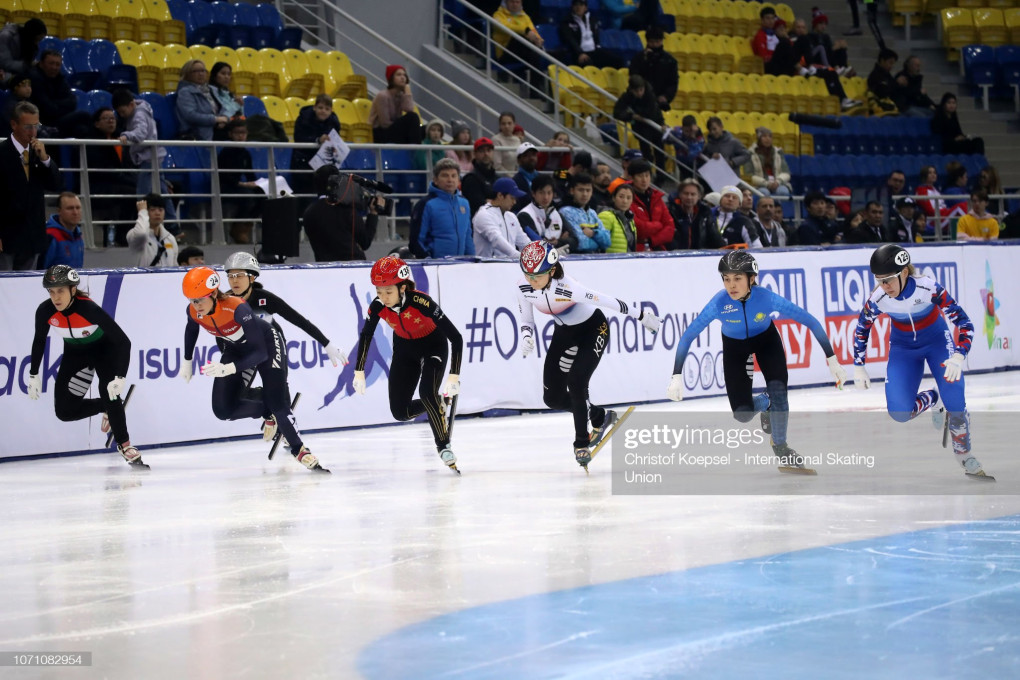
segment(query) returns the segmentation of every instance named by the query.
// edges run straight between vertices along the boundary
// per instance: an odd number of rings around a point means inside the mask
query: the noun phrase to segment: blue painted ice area
[[[979,678],[989,680],[1020,678],[1020,514],[994,520],[954,524],[937,528],[548,593],[471,608],[402,628],[362,649],[357,668],[368,680],[445,678],[537,679],[542,678],[645,679],[668,678],[728,679],[781,678],[785,680]]]

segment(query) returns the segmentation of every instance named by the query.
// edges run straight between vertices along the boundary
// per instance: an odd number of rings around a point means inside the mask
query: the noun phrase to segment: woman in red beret
[[[415,105],[409,83],[409,79],[406,69],[399,65],[389,65],[386,69],[387,88],[379,92],[373,100],[369,115],[369,122],[373,128],[374,143],[419,144],[424,136],[419,116],[415,109]]]

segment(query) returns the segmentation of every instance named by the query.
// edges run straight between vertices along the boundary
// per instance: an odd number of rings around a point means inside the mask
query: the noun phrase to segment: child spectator
[[[610,235],[610,245],[607,249],[606,253],[624,253],[636,251],[637,237],[634,221],[634,213],[630,210],[634,199],[633,186],[621,178],[617,178],[610,184],[610,189],[613,205],[599,213],[599,218]]]
[[[610,236],[595,211],[587,207],[592,193],[592,177],[588,174],[583,173],[572,176],[569,192],[571,204],[559,209],[565,224],[572,232],[578,243],[576,253],[588,253],[605,252],[610,244]]]
[[[453,154],[451,152],[441,149],[434,150],[423,150],[415,152],[415,168],[419,170],[427,170],[441,159]],[[426,134],[425,139],[420,143],[424,146],[440,146],[444,144],[443,138],[445,130],[445,124],[440,119],[432,119],[426,127]],[[431,163],[429,163],[429,155],[431,155]]]
[[[120,137],[121,145],[130,145],[129,152],[131,162],[142,170],[136,174],[136,195],[144,195],[154,193],[152,185],[152,168],[154,159],[157,168],[166,155],[166,149],[161,146],[143,145],[142,142],[158,139],[157,128],[152,109],[146,101],[134,98],[133,94],[125,89],[117,89],[112,96],[112,103],[125,128]],[[172,233],[180,233],[180,227],[170,225],[177,220],[177,215],[172,201],[164,201],[165,217],[172,223],[166,227]],[[160,174],[159,194],[171,194],[170,186]]]
[[[177,257],[177,266],[190,267],[204,265],[204,252],[199,248],[195,246],[187,246],[179,250]]]
[[[452,135],[451,145],[468,146],[472,146],[472,135],[469,126],[462,121],[454,121],[451,123]],[[457,162],[461,173],[467,173],[472,171],[473,167],[473,150],[448,150],[453,155],[453,159]]]
[[[970,198],[970,212],[959,219],[957,226],[957,240],[961,241],[974,240],[992,240],[998,238],[1000,230],[998,220],[987,211],[989,200],[988,196],[982,189],[971,193]]]
[[[498,134],[493,135],[492,140],[496,147],[512,147],[508,150],[494,152],[493,164],[496,170],[508,172],[512,171],[517,167],[515,150],[521,143],[513,132],[516,122],[513,112],[505,111],[499,114],[498,125],[499,129]]]

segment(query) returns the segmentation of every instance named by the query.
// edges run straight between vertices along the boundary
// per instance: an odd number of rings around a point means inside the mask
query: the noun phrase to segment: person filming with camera
[[[313,251],[316,262],[366,260],[365,250],[371,246],[376,234],[379,214],[387,212],[387,200],[380,195],[364,191],[355,175],[341,174],[335,166],[325,164],[314,173],[313,180],[318,199],[305,210],[303,217],[304,228]]]

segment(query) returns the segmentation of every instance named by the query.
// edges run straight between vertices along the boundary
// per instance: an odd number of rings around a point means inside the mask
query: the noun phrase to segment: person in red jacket
[[[774,51],[780,39],[775,35],[774,26],[777,18],[774,8],[770,6],[765,6],[760,11],[760,17],[761,27],[754,36],[751,41],[752,52],[767,64],[771,59]]]
[[[674,238],[675,224],[665,203],[665,194],[652,186],[650,163],[643,159],[637,159],[630,164],[629,170],[634,188],[634,200],[631,207],[637,232],[637,250],[666,250]]]

